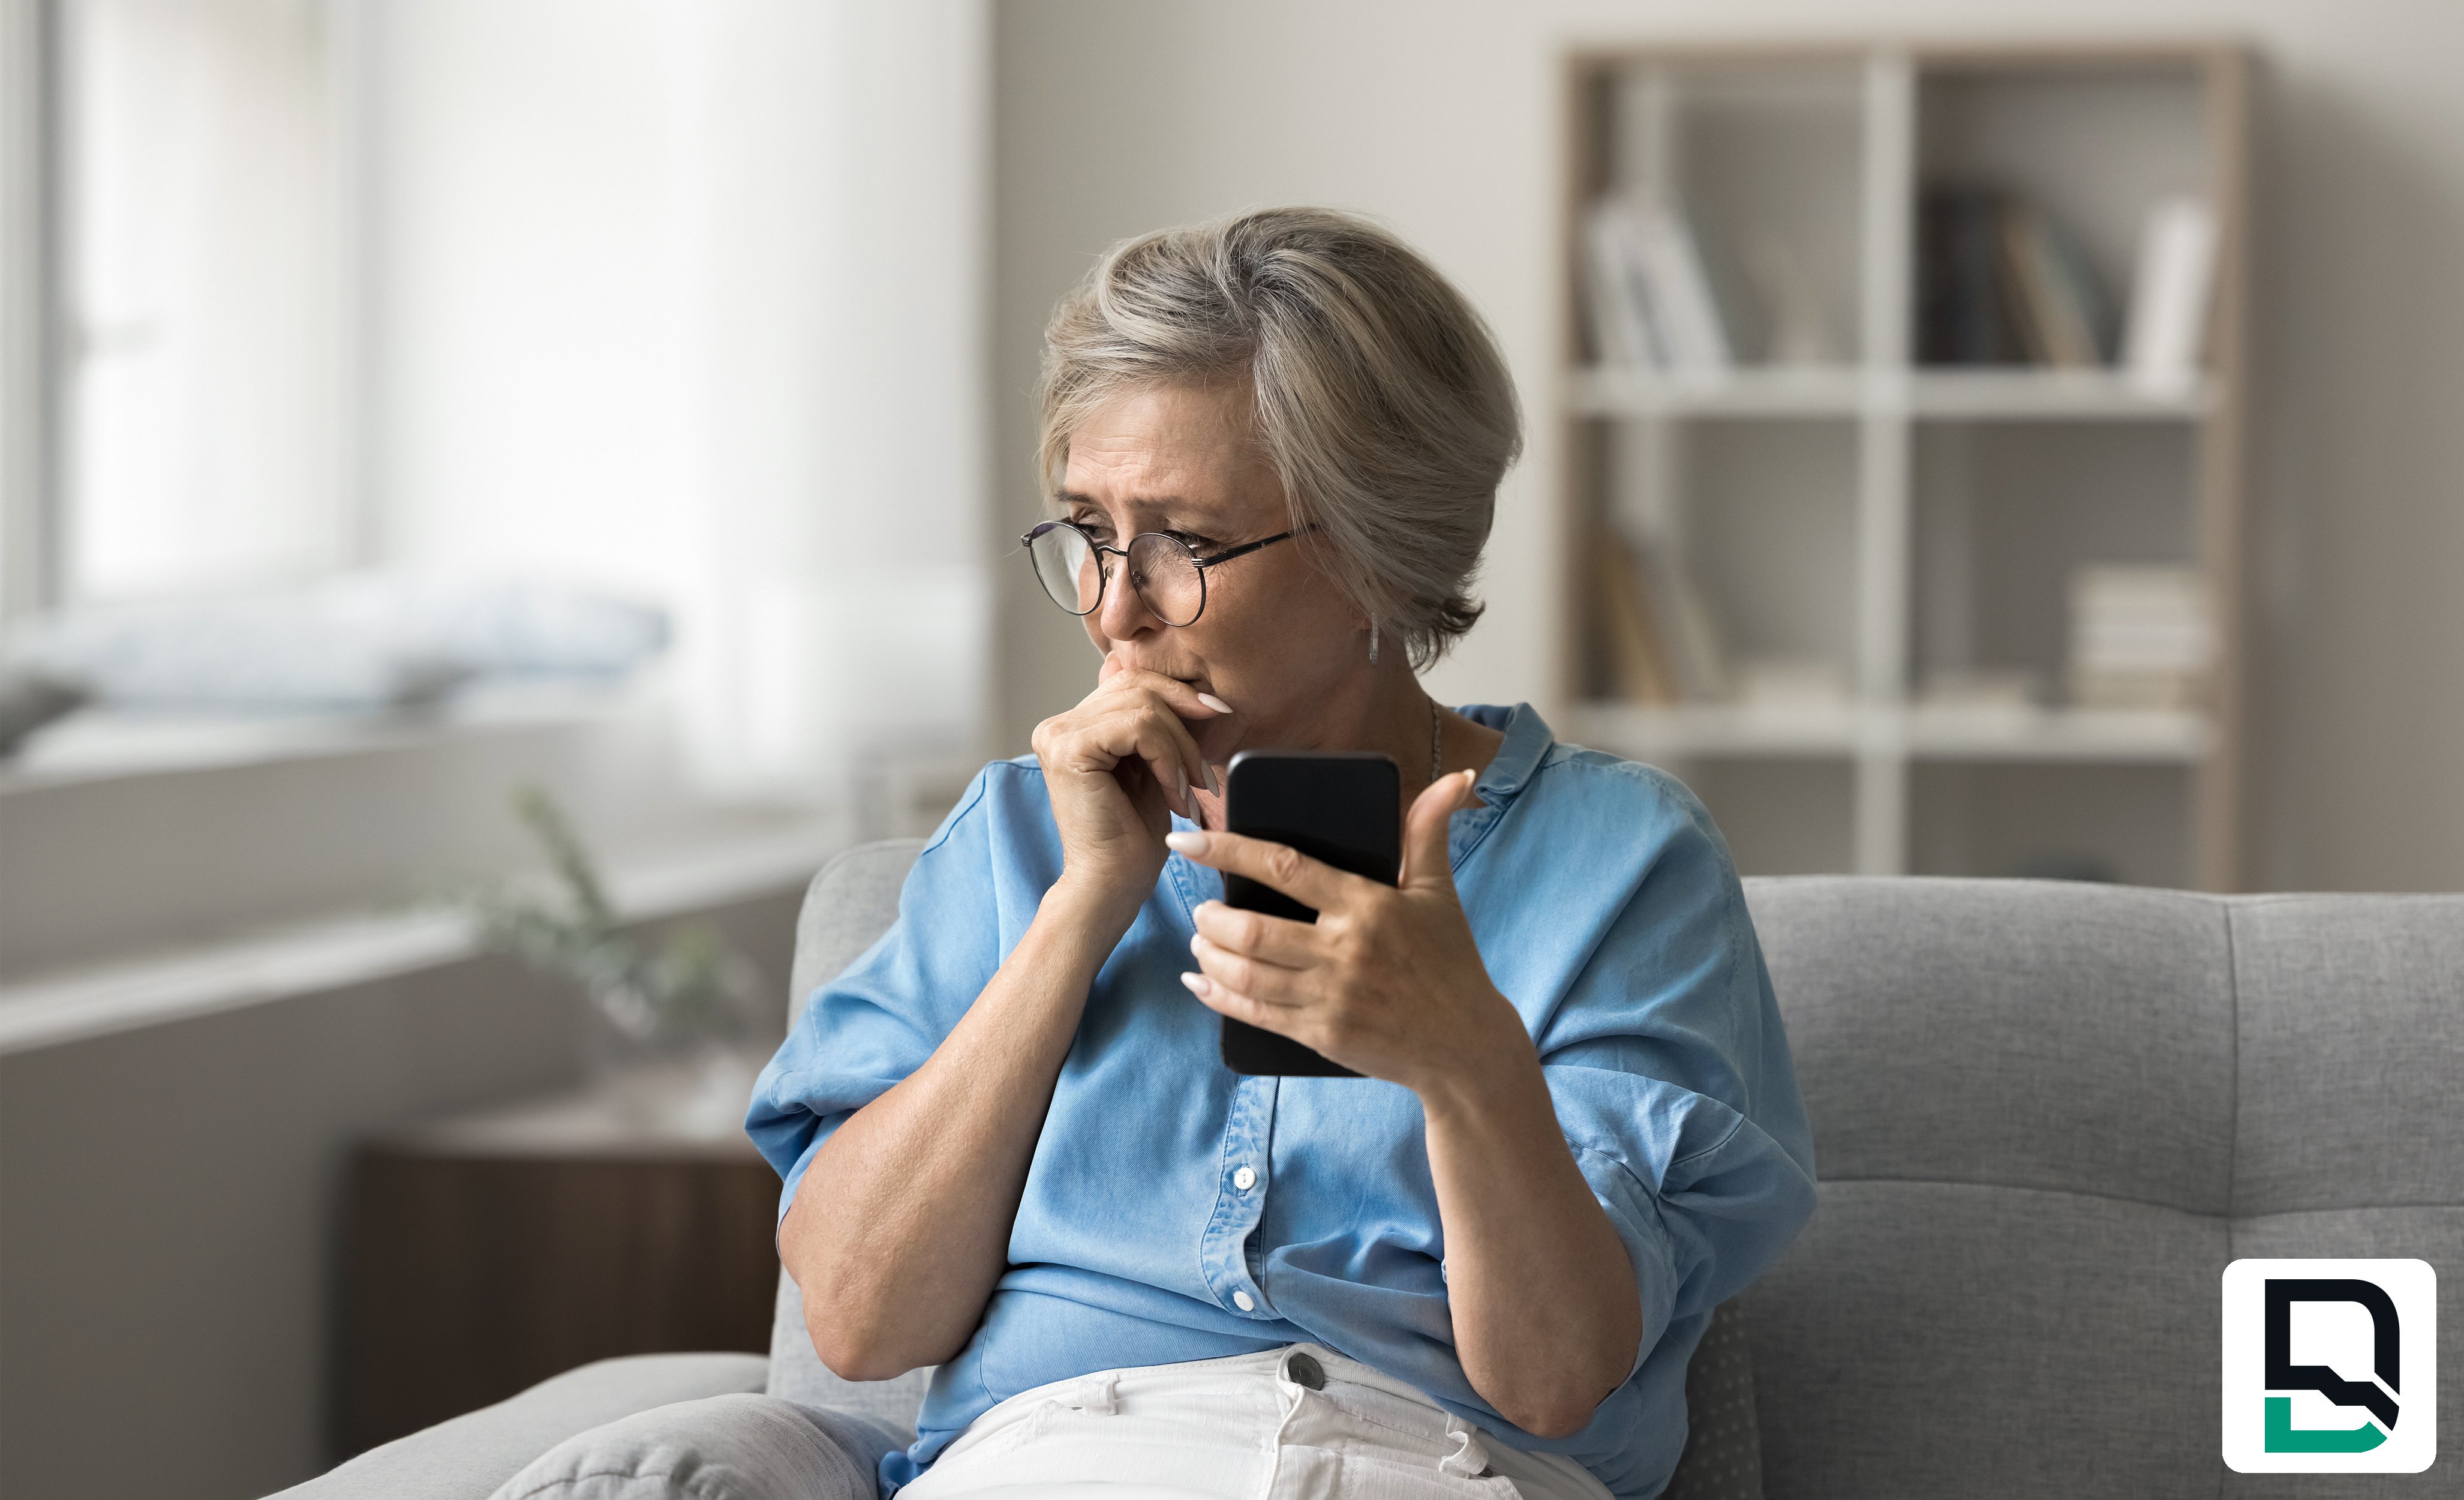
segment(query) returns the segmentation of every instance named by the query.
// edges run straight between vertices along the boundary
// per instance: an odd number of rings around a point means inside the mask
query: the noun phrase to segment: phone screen
[[[1400,859],[1399,771],[1392,759],[1382,754],[1263,751],[1236,755],[1226,776],[1226,824],[1229,831],[1284,844],[1326,864],[1391,886],[1397,882]],[[1360,1076],[1297,1042],[1227,1017],[1222,1020],[1221,1055],[1227,1067],[1243,1074],[1295,1076]],[[1225,875],[1227,905],[1295,920],[1314,922],[1316,912],[1281,893],[1243,876]]]

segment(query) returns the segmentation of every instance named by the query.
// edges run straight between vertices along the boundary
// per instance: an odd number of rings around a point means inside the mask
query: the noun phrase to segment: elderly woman
[[[910,1496],[1652,1496],[1667,1482],[1685,1436],[1683,1372],[1712,1310],[1772,1262],[1812,1210],[1813,1154],[1779,1018],[1736,878],[1704,809],[1649,767],[1559,743],[1531,708],[1441,707],[1417,679],[1480,615],[1468,590],[1519,434],[1511,382],[1477,314],[1421,257],[1372,225],[1333,212],[1287,209],[1145,236],[1113,249],[1051,320],[1042,388],[1042,463],[1053,514],[1023,540],[1043,588],[1081,621],[1096,654],[1093,690],[1035,731],[1032,755],[988,765],[917,859],[891,934],[818,995],[758,1087],[748,1128],[785,1181],[780,1246],[824,1362],[855,1380],[937,1365],[913,1446],[882,1458],[882,1488]],[[1257,747],[1385,752],[1402,769],[1406,851],[1397,888],[1223,830],[1223,769]],[[1296,1039],[1365,1078],[1238,1076],[1219,1059],[1219,1015]],[[1221,876],[1249,875],[1320,911],[1314,926],[1227,908]]]

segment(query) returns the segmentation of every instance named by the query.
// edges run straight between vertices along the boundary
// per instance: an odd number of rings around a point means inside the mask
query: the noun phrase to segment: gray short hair
[[[1511,380],[1488,328],[1464,298],[1426,260],[1387,232],[1355,216],[1312,208],[1261,210],[1118,243],[1058,306],[1047,327],[1041,381],[1040,479],[1049,498],[1066,474],[1070,435],[1096,406],[1132,387],[1185,382],[1240,381],[1250,386],[1257,436],[1287,490],[1295,524],[1314,527],[1300,539],[1350,597],[1424,669],[1474,625],[1483,609],[1468,594],[1492,521],[1497,486],[1520,450],[1520,420]]]

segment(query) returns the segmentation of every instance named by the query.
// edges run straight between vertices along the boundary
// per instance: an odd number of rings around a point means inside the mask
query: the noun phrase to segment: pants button
[[[1287,1360],[1286,1371],[1287,1378],[1300,1386],[1312,1390],[1323,1390],[1325,1383],[1325,1374],[1319,1362],[1305,1353],[1295,1353]]]

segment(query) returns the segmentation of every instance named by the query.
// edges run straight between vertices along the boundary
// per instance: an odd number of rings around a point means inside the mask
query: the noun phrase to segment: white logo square
[[[2348,1473],[2425,1471],[2435,1459],[2436,1277],[2431,1266],[2414,1259],[2244,1259],[2232,1262],[2222,1276],[2222,1453],[2227,1466],[2237,1472]]]

